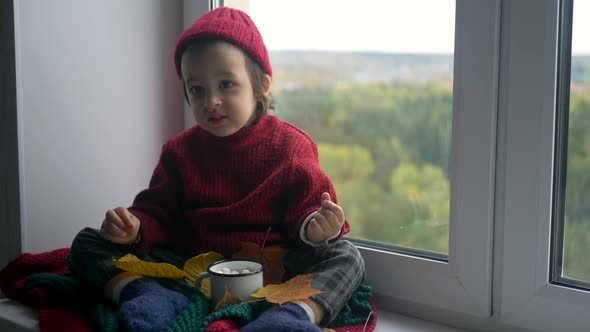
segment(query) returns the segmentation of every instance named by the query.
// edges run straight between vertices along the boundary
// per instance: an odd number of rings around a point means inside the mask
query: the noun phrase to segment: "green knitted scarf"
[[[116,305],[108,303],[97,297],[90,296],[91,292],[81,286],[78,280],[70,276],[63,276],[47,273],[36,273],[28,277],[24,285],[23,290],[28,293],[34,289],[43,289],[47,295],[65,305],[79,309],[103,332],[118,332],[118,327],[116,318],[118,309]],[[201,291],[181,280],[163,279],[157,279],[163,286],[183,294],[191,300],[191,304],[169,324],[165,332],[205,331],[208,326],[213,322],[220,319],[231,319],[241,326],[253,320],[261,313],[272,305],[265,301],[230,305],[222,309],[211,313],[209,309],[209,301]],[[362,284],[353,294],[347,303],[328,327],[335,328],[341,326],[364,324],[368,316],[373,312],[369,299],[373,295],[370,285]]]

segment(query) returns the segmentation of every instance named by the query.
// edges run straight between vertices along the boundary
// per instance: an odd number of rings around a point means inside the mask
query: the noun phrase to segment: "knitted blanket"
[[[35,254],[25,253],[18,256],[0,271],[0,289],[5,295],[37,310],[40,330],[44,332],[116,332],[118,328],[116,318],[118,308],[82,286],[78,280],[70,275],[67,259],[69,248],[63,248],[47,252]],[[164,332],[203,331],[207,332],[226,331],[238,332],[242,326],[254,319],[271,305],[264,301],[231,305],[214,312],[210,312],[208,299],[197,289],[180,280],[160,279],[159,282],[164,286],[184,294],[191,300],[191,304],[170,323]],[[363,284],[356,291],[334,320],[328,327],[338,332],[369,332],[374,330],[377,320],[377,310],[372,298],[372,291],[369,285]]]

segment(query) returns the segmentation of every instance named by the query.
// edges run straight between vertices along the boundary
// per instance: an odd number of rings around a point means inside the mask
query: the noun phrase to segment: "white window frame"
[[[500,0],[485,1],[457,0],[456,7],[453,100],[452,146],[451,165],[451,195],[448,263],[359,246],[366,262],[368,278],[376,294],[382,297],[432,306],[480,317],[491,316],[492,246],[492,231],[494,206],[497,94],[499,64]]]
[[[410,304],[416,316],[442,321],[458,326],[470,326],[485,330],[518,327],[537,331],[586,330],[590,310],[590,294],[584,291],[551,284],[549,280],[553,166],[557,65],[557,48],[559,0],[457,0],[454,66],[450,225],[448,262],[427,259],[357,244],[366,261],[368,279],[379,302],[379,310],[405,311],[399,305]]]
[[[500,316],[502,321],[509,324],[540,331],[579,331],[588,330],[590,310],[590,293],[549,283],[552,203],[552,189],[557,75],[558,27],[559,0],[520,0],[504,2],[504,35],[502,62],[500,103],[506,127],[505,141],[502,145],[503,174],[498,176],[503,180],[498,194],[502,201],[498,206],[498,219],[503,225],[502,239],[504,244],[501,254],[501,275]]]
[[[449,248],[448,262],[426,259],[394,252],[357,245],[366,262],[368,279],[376,295],[383,299],[391,298],[406,300],[421,304],[440,307],[480,317],[491,316],[492,229],[494,200],[495,168],[496,112],[499,48],[500,0],[473,1],[469,0],[456,0],[456,32],[455,39],[453,89],[453,122],[451,168],[451,192]],[[212,1],[211,6],[221,5],[220,1]]]

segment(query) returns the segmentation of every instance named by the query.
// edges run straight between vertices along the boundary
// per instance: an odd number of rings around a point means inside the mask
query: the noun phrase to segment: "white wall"
[[[209,10],[209,1],[184,0],[183,7],[183,30],[189,26],[199,17]],[[186,103],[185,104],[185,115],[184,119],[185,123],[185,128],[189,128],[196,124],[196,122]]]
[[[49,1],[15,0],[16,61],[18,102],[22,245],[23,252],[38,252],[69,246],[76,233],[85,226],[99,227],[107,208],[129,205],[136,193],[147,185],[162,144],[166,139],[183,129],[183,99],[174,70],[172,57],[174,44],[183,27],[183,1],[139,0],[55,0]]]

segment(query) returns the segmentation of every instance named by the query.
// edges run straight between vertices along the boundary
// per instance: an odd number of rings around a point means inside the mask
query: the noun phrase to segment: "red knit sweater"
[[[137,195],[129,210],[141,220],[139,250],[144,251],[155,246],[163,245],[181,250],[189,250],[197,253],[216,251],[227,257],[239,249],[241,240],[261,245],[269,228],[270,232],[265,245],[305,244],[300,240],[300,229],[306,217],[320,208],[322,192],[329,192],[333,201],[338,202],[335,191],[329,177],[320,169],[317,146],[310,136],[294,126],[274,116],[266,115],[256,124],[227,137],[217,137],[196,126],[185,131],[169,140],[163,147],[159,161],[152,176],[149,187]],[[341,236],[349,232],[350,226],[346,221]]]

